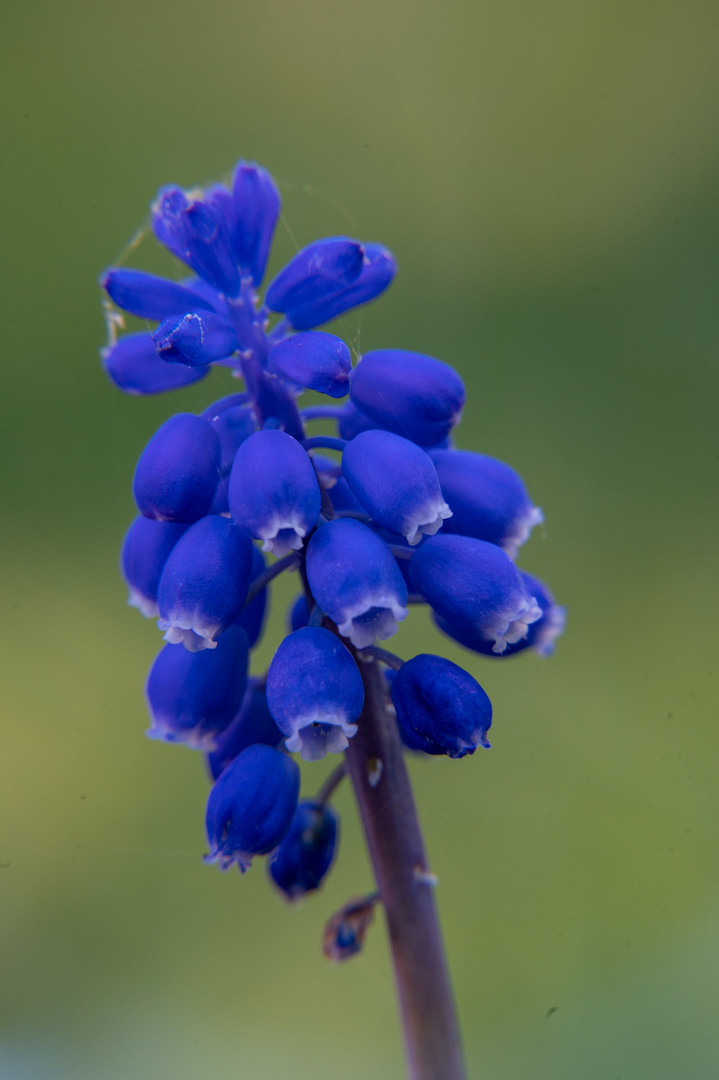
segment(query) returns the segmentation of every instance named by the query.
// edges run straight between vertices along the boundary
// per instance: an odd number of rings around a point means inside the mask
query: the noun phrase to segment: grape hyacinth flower
[[[327,922],[323,948],[333,960],[344,960],[361,949],[378,902],[384,907],[393,952],[411,1080],[464,1080],[461,1047],[426,856],[402,752],[460,759],[488,746],[492,704],[474,674],[446,658],[424,652],[406,661],[376,644],[394,635],[414,604],[428,605],[438,630],[479,657],[501,658],[527,651],[548,655],[564,625],[564,613],[545,584],[514,564],[517,551],[542,517],[511,465],[452,445],[466,400],[462,378],[445,360],[410,350],[379,348],[358,356],[324,324],[382,295],[396,275],[395,256],[380,244],[339,235],[307,244],[263,287],[270,249],[281,212],[281,195],[269,172],[254,163],[239,161],[229,186],[214,184],[202,192],[164,186],[152,206],[152,229],[158,241],[183,264],[176,280],[125,267],[110,268],[101,276],[109,331],[101,362],[109,379],[128,396],[173,392],[229,371],[236,387],[223,397],[213,388],[199,414],[178,410],[164,422],[140,454],[132,489],[137,511],[123,543],[121,565],[132,605],[156,620],[166,639],[146,679],[151,738],[202,751],[212,784],[206,808],[207,861],[246,871],[257,857],[266,857],[272,883],[291,901],[321,888],[338,848],[338,813],[330,802],[346,774],[354,790],[376,878],[377,891],[346,904]],[[296,572],[301,586],[268,666],[258,660],[274,578]],[[344,755],[316,793],[301,800],[297,755],[312,764],[329,754]],[[146,330],[125,333],[125,315],[147,322]],[[305,389],[324,397],[302,408]]]

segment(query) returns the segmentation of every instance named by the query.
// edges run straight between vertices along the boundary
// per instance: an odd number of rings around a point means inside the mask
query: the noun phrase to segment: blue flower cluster
[[[102,359],[110,380],[129,394],[155,394],[198,382],[219,365],[244,382],[241,391],[215,401],[200,414],[176,413],[161,426],[140,456],[132,488],[139,513],[126,534],[121,563],[133,606],[157,621],[166,643],[152,666],[147,685],[152,737],[202,750],[214,782],[207,805],[208,860],[245,870],[256,855],[270,855],[270,878],[292,900],[319,886],[332,861],[338,834],[337,817],[324,797],[299,802],[300,779],[293,753],[310,762],[345,750],[363,719],[363,660],[379,658],[397,669],[386,682],[402,740],[412,750],[458,758],[486,745],[493,710],[485,691],[469,673],[442,657],[422,654],[404,663],[373,644],[392,636],[413,602],[427,602],[440,630],[468,649],[496,659],[530,648],[547,655],[563,625],[563,613],[544,584],[516,567],[513,557],[542,517],[513,468],[491,457],[452,448],[452,435],[465,403],[464,385],[455,370],[431,356],[395,349],[368,352],[355,367],[345,341],[316,328],[381,294],[397,270],[388,250],[339,235],[304,247],[259,295],[281,201],[273,178],[257,165],[239,162],[230,188],[220,185],[195,193],[164,187],[151,210],[155,237],[190,270],[180,283],[129,268],[110,268],[102,277],[111,334]],[[270,581],[283,570],[298,570],[304,588],[290,614],[291,630],[280,644],[265,675],[249,677],[251,651],[261,636]],[[149,322],[152,328],[118,337],[123,312]],[[307,388],[334,400],[300,410],[297,400]],[[307,437],[306,425],[317,420],[333,423],[333,434]]]

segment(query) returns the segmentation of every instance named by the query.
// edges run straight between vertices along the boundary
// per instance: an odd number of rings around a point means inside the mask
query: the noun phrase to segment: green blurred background
[[[359,350],[396,345],[436,355],[459,368],[471,392],[457,443],[502,457],[522,472],[547,524],[522,552],[521,563],[547,580],[569,611],[569,627],[552,660],[482,661],[440,640],[418,610],[398,638],[397,651],[441,650],[480,677],[495,704],[493,751],[460,761],[412,762],[473,1077],[495,1080],[713,1080],[719,1073],[715,1019],[719,982],[716,677],[716,391],[719,143],[717,7],[711,0],[405,2],[401,0],[99,3],[31,1],[6,13],[2,45],[3,211],[3,730],[0,796],[1,1077],[25,1080],[401,1078],[402,1057],[381,917],[361,958],[330,968],[318,950],[323,920],[372,883],[349,788],[337,796],[344,832],[339,861],[323,892],[291,911],[270,891],[260,863],[243,879],[202,866],[206,778],[196,755],[144,739],[143,678],[159,642],[156,629],[128,607],[115,564],[121,537],[133,514],[129,484],[136,457],[155,427],[173,410],[196,409],[228,390],[224,374],[170,399],[127,399],[106,382],[96,354],[105,337],[96,276],[119,256],[161,183],[195,184],[223,176],[239,156],[263,162],[278,178],[286,205],[273,266],[318,235],[344,233],[387,243],[397,253],[401,271],[389,294],[336,328]],[[273,624],[257,663],[269,659],[292,583],[274,602]],[[146,243],[133,265],[164,267]],[[327,773],[326,762],[304,773],[308,792]]]

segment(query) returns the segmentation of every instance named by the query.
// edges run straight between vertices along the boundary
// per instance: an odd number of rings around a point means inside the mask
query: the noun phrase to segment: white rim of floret
[[[515,644],[527,636],[529,626],[542,617],[542,611],[533,595],[528,601],[522,600],[520,604],[510,611],[506,609],[502,612],[498,613],[493,624],[482,628],[487,640],[493,640],[492,653],[500,654],[504,652],[508,645]]]
[[[307,531],[307,527],[300,515],[296,513],[283,518],[277,515],[266,524],[257,530],[257,537],[263,541],[262,550],[280,557],[292,551],[297,551],[301,550]],[[290,535],[279,536],[283,532]]]
[[[193,625],[189,619],[172,619],[159,619],[157,625],[160,630],[165,631],[163,638],[168,644],[176,645],[181,644],[190,652],[199,652],[203,650],[216,648],[217,644],[216,638],[222,630],[222,625],[217,623],[203,626]]]
[[[139,610],[144,617],[149,618],[157,618],[159,615],[159,608],[156,601],[143,595],[137,589],[130,587],[127,604]]]
[[[395,593],[369,593],[361,601],[350,607],[345,608],[342,614],[343,621],[337,623],[340,635],[349,639],[356,648],[367,648],[375,639],[384,640],[396,633],[398,623],[407,617],[408,609],[399,603]],[[371,621],[355,624],[354,621],[374,608],[379,609]]]
[[[331,713],[318,708],[312,712],[304,714],[291,720],[292,734],[285,739],[285,746],[290,752],[297,753],[306,761],[321,760],[328,753],[342,753],[348,746],[348,740],[357,733],[357,725],[348,721],[344,709]]]
[[[556,638],[562,634],[566,621],[566,609],[553,603],[544,614],[544,623],[538,630],[532,647],[540,656],[547,656],[552,654]]]
[[[253,854],[246,852],[235,852],[229,855],[217,850],[202,857],[203,861],[208,864],[216,863],[221,871],[225,872],[232,868],[236,864],[242,874],[252,866]]]
[[[179,732],[161,717],[153,716],[151,726],[145,731],[148,738],[186,746],[190,749],[208,753],[212,752],[216,749],[218,732],[202,732],[200,723],[195,728],[184,729]]]
[[[528,539],[533,528],[544,521],[544,515],[541,509],[530,505],[524,514],[518,517],[512,522],[511,529],[503,539],[500,546],[512,560],[516,557],[517,551]]]
[[[453,513],[446,502],[441,499],[434,498],[425,503],[423,507],[416,511],[412,519],[405,519],[405,536],[409,545],[414,546],[418,544],[424,535],[432,536],[436,534],[445,520],[453,516]]]

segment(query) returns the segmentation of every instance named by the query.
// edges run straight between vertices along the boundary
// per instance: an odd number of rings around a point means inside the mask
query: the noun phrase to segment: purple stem
[[[466,1080],[458,1024],[425,851],[397,727],[386,706],[384,677],[376,661],[357,656],[365,687],[365,704],[356,735],[351,739],[346,756],[381,900],[385,910],[403,1028],[410,1080]]]

